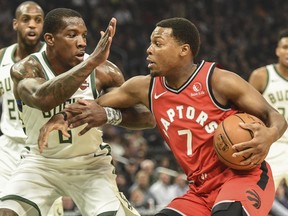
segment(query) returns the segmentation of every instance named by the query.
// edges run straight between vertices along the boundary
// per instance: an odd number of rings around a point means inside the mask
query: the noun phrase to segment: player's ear
[[[49,33],[45,33],[44,35],[44,39],[47,45],[53,46],[54,44],[54,39],[53,34]]]
[[[276,47],[275,52],[276,56],[279,57],[279,49],[280,48]]]
[[[13,28],[16,32],[18,25],[17,19],[13,19]]]
[[[191,49],[190,48],[189,44],[183,44],[181,47],[181,56],[187,55]]]

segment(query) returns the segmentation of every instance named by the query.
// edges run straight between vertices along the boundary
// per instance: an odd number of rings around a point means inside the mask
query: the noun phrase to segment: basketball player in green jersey
[[[0,215],[36,216],[41,215],[46,215],[54,200],[63,195],[70,196],[76,204],[83,216],[104,216],[140,215],[137,211],[131,206],[122,193],[118,191],[116,181],[115,168],[112,164],[111,149],[109,145],[102,140],[102,132],[97,128],[93,128],[83,136],[78,135],[82,127],[70,130],[68,139],[57,131],[51,135],[49,140],[51,145],[40,154],[37,143],[40,128],[56,113],[61,117],[66,118],[63,110],[65,105],[74,102],[80,98],[93,100],[113,87],[119,87],[124,81],[123,74],[115,65],[107,60],[116,25],[116,19],[112,18],[106,31],[101,33],[101,38],[91,56],[85,54],[87,30],[85,23],[80,14],[74,10],[63,8],[59,8],[51,11],[45,16],[43,32],[47,47],[44,52],[33,54],[12,66],[11,74],[14,84],[14,93],[19,105],[27,136],[26,142],[30,147],[0,197]],[[131,110],[134,114],[129,116],[127,112],[106,107],[110,123],[116,124],[120,123],[126,126],[142,128],[155,126],[154,119],[148,109],[139,106]]]
[[[17,42],[0,50],[0,90],[2,98],[1,130],[3,134],[0,138],[0,166],[1,170],[0,175],[0,193],[5,186],[20,160],[21,152],[25,145],[26,136],[24,132],[22,122],[20,118],[15,98],[13,92],[13,83],[10,74],[11,66],[15,63],[28,56],[29,54],[40,51],[45,50],[45,43],[40,40],[43,28],[44,13],[41,7],[36,3],[32,1],[25,1],[16,8],[15,17],[13,20],[13,28],[17,34]],[[60,197],[55,203],[48,216],[58,216],[63,215],[62,199]]]

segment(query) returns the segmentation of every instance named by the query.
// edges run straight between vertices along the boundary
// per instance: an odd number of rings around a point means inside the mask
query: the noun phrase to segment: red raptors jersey
[[[213,95],[210,84],[210,79],[216,63],[202,61],[198,66],[196,70],[186,82],[178,89],[170,88],[165,82],[165,77],[156,77],[151,79],[150,94],[150,108],[154,115],[163,137],[173,152],[176,159],[186,174],[190,182],[195,182],[200,184],[204,181],[210,179],[223,172],[226,167],[220,163],[213,149],[213,137],[215,130],[220,122],[228,116],[238,112],[228,107],[223,107],[216,101]]]

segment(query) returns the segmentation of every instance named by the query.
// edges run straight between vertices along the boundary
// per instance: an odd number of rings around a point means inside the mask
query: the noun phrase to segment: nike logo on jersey
[[[164,92],[163,92],[157,95],[155,92],[154,96],[154,100],[155,98],[156,100],[166,93],[168,92],[166,91]]]

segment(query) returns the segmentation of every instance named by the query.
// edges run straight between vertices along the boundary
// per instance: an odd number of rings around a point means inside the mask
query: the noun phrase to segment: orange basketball
[[[245,113],[238,113],[228,117],[221,122],[215,132],[213,140],[214,144],[214,148],[221,162],[222,162],[229,167],[233,169],[240,170],[250,170],[258,165],[242,165],[239,163],[250,156],[250,155],[245,156],[241,157],[232,157],[232,154],[236,151],[232,149],[232,145],[242,142],[250,140],[254,137],[252,131],[247,130],[240,127],[239,124],[240,122],[247,123],[257,123],[265,125],[260,119],[252,115]]]

